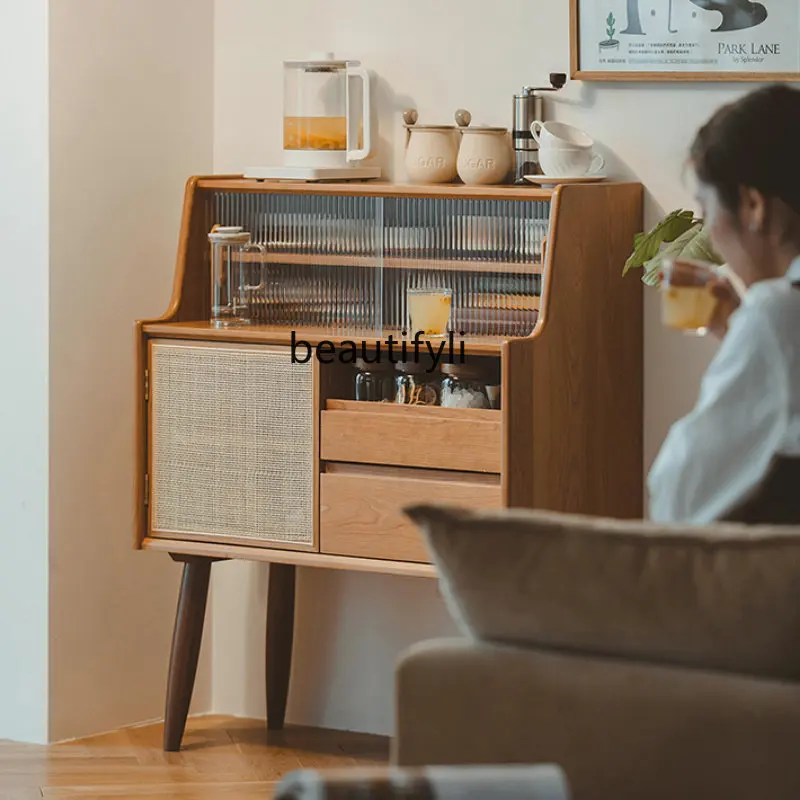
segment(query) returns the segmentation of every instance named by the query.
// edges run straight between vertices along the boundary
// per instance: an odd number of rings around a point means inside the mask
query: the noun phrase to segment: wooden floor
[[[0,800],[35,800],[39,798],[89,798],[93,800],[120,800],[124,798],[160,798],[172,800],[208,800],[215,798],[246,800],[270,798],[277,782],[287,773],[296,769],[386,764],[389,756],[389,741],[384,737],[289,727],[284,731],[267,733],[264,722],[209,716],[190,719],[182,752],[165,754],[161,749],[162,725],[139,727],[47,747],[0,742]]]

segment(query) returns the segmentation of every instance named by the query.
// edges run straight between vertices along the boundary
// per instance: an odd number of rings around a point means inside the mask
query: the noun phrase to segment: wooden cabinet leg
[[[163,747],[165,751],[180,751],[193,690],[202,638],[211,566],[213,559],[184,556],[172,556],[175,560],[184,562],[183,574],[176,615],[171,651],[167,690]]]
[[[291,667],[294,625],[295,587],[296,569],[295,565],[271,563],[269,569],[268,596],[266,633],[266,672],[267,726],[269,730],[281,730],[284,725]]]

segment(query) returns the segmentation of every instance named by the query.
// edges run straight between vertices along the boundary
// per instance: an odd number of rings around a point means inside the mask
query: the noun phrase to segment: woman
[[[723,342],[704,377],[696,408],[672,428],[649,475],[650,517],[658,521],[706,524],[718,520],[737,520],[752,523],[800,524],[800,92],[785,86],[772,86],[757,91],[718,111],[697,135],[690,156],[698,184],[697,197],[715,249],[748,288],[741,300],[727,281],[717,280],[712,288],[719,301],[712,330]]]

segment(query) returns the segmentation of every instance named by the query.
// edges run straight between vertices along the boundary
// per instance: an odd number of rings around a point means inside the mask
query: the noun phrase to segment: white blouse
[[[755,282],[745,294],[740,307],[730,318],[728,331],[704,376],[695,410],[673,425],[649,474],[650,518],[658,522],[707,524],[720,519],[752,495],[767,474],[775,455],[800,456],[800,289],[791,285],[800,282],[800,257],[793,262],[784,278]]]

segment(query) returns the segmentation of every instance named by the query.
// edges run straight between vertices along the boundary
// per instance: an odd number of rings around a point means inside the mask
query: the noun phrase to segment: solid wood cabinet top
[[[197,185],[199,189],[222,191],[293,194],[373,196],[380,197],[430,197],[499,200],[531,200],[550,201],[557,189],[541,188],[530,185],[469,186],[461,184],[416,185],[400,184],[382,181],[346,182],[307,182],[248,179],[241,177],[220,176],[199,179]],[[612,185],[612,182],[605,182],[600,185]]]
[[[311,182],[250,179],[239,176],[238,177],[203,178],[198,181],[198,188],[222,191],[332,195],[399,197],[450,197],[459,198],[550,200],[554,190],[538,188],[532,185],[524,186],[507,185],[493,186],[468,186],[461,184],[415,185],[376,181]]]

